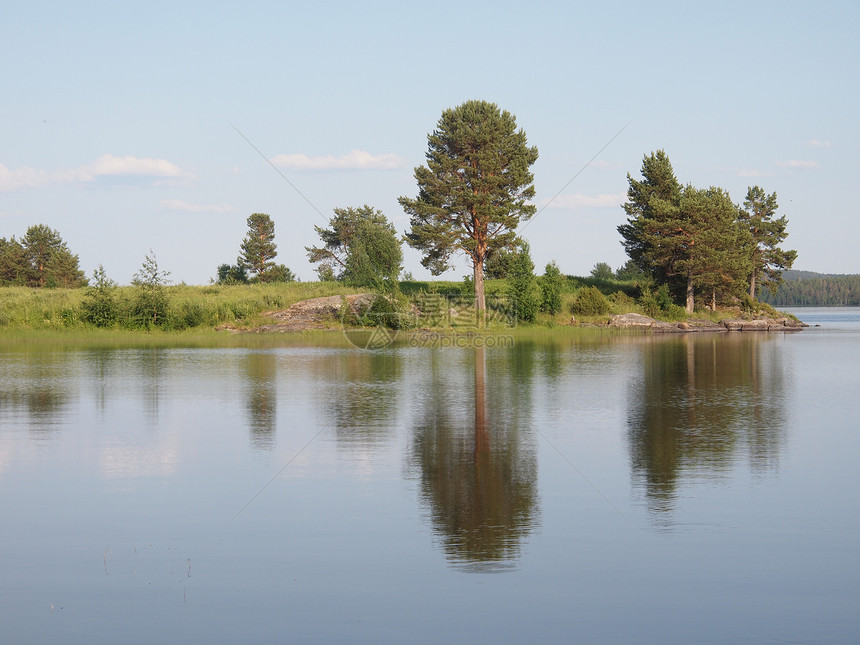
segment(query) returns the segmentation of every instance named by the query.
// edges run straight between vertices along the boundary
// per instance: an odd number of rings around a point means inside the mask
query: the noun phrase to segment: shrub
[[[93,273],[93,285],[87,289],[86,296],[82,304],[82,317],[84,321],[99,327],[109,327],[115,324],[119,317],[119,307],[115,296],[117,284],[108,278],[101,264]]]
[[[608,301],[615,307],[620,310],[628,311],[636,304],[634,299],[620,290],[608,296]]]
[[[543,312],[554,315],[560,312],[562,308],[562,292],[564,279],[556,263],[554,261],[546,265],[544,276],[542,277],[541,284],[542,299],[540,308]]]
[[[576,315],[591,316],[600,315],[608,313],[610,309],[609,303],[601,292],[597,288],[592,286],[583,288],[578,291],[571,306],[571,312]]]

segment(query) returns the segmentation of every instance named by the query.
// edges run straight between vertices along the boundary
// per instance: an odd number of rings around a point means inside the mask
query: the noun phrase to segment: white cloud
[[[543,207],[573,209],[618,207],[625,201],[627,197],[626,193],[608,194],[600,194],[596,196],[590,196],[579,193],[567,195],[560,195],[550,202],[548,200],[543,203]]]
[[[775,173],[767,171],[763,171],[756,169],[742,169],[737,171],[737,174],[742,177],[753,178],[773,176]]]
[[[49,182],[49,177],[43,170],[37,170],[30,167],[23,167],[11,170],[4,165],[0,163],[0,192],[8,192],[26,188],[34,188]]]
[[[272,163],[277,166],[297,170],[317,171],[338,170],[390,170],[402,167],[406,162],[393,153],[374,155],[364,150],[352,150],[348,153],[338,157],[332,155],[311,157],[301,153],[287,154],[281,154],[272,158]]]
[[[819,165],[817,162],[808,160],[789,160],[785,161],[778,161],[775,163],[779,166],[794,169],[804,169],[815,168]]]
[[[60,170],[49,173],[43,170],[26,167],[11,170],[0,163],[0,192],[4,192],[37,187],[54,182],[76,182],[87,183],[96,181],[99,177],[133,177],[153,180],[156,184],[193,178],[193,174],[183,170],[175,164],[167,160],[129,156],[120,157],[109,154],[105,154],[92,163],[69,170]]]
[[[828,148],[832,147],[832,143],[827,140],[823,140],[811,139],[805,143],[807,147],[818,148]]]
[[[191,177],[190,173],[185,172],[175,164],[163,159],[143,158],[131,156],[119,157],[109,154],[105,154],[91,164],[80,167],[70,172],[57,174],[58,179],[86,182],[94,181],[97,177],[114,177],[119,176],[179,179]]]
[[[194,213],[203,213],[207,212],[216,213],[223,213],[236,212],[235,208],[229,205],[212,205],[194,204],[176,199],[168,199],[160,202],[160,207],[164,210]]]

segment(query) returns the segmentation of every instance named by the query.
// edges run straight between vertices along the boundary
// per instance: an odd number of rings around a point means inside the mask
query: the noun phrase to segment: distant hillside
[[[825,274],[806,271],[791,270],[784,272],[783,276],[785,281],[776,294],[772,294],[766,289],[761,292],[759,296],[762,301],[775,306],[860,306],[860,274]]]

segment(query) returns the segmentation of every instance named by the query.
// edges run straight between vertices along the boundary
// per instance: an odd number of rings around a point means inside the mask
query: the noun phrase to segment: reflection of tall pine
[[[274,224],[270,216],[262,213],[254,213],[247,218],[248,231],[240,247],[240,254],[237,260],[239,265],[264,281],[268,271],[274,267],[274,259],[277,254],[276,250]]]

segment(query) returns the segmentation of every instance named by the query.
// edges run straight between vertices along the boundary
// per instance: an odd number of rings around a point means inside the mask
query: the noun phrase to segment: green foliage
[[[490,250],[484,264],[484,274],[487,279],[504,279],[508,278],[512,270],[512,265],[516,262],[519,255],[522,251],[523,245],[527,243],[522,238],[516,238],[514,242],[510,247],[504,248],[494,248]]]
[[[664,283],[659,286],[655,294],[655,300],[659,308],[664,311],[668,310],[669,307],[675,304],[670,293],[668,285]]]
[[[218,266],[217,273],[217,284],[224,285],[247,284],[249,281],[245,267],[240,264],[232,265],[225,263]]]
[[[682,321],[687,320],[688,316],[685,308],[671,302],[666,308],[662,316],[665,319],[672,321]]]
[[[636,304],[635,300],[627,294],[620,290],[619,290],[607,296],[607,299],[615,310],[619,313],[630,313]]]
[[[623,205],[628,216],[628,223],[618,227],[623,239],[622,243],[635,266],[652,276],[658,284],[668,284],[677,293],[685,293],[687,312],[692,312],[696,293],[703,297],[714,307],[719,300],[737,299],[745,288],[752,269],[753,240],[748,226],[741,222],[738,209],[725,191],[719,188],[698,189],[689,185],[682,189],[674,175],[670,162],[662,150],[644,158],[642,168],[643,181],[636,181],[628,174],[628,201]]]
[[[312,282],[306,283],[294,282],[270,284],[187,286],[163,286],[168,305],[161,322],[148,328],[161,330],[210,329],[219,325],[247,325],[263,312],[287,307],[297,301],[310,298],[357,292],[341,284]],[[87,318],[87,304],[93,300],[88,289],[34,289],[26,287],[0,287],[0,329],[55,329],[69,327],[98,327]],[[139,318],[138,301],[140,286],[113,286],[115,322],[107,326],[116,329],[147,329]]]
[[[406,242],[423,253],[422,264],[436,276],[448,268],[451,255],[457,251],[464,252],[472,261],[476,286],[476,305],[479,310],[484,308],[483,276],[484,263],[492,250],[512,246],[517,226],[535,213],[536,207],[529,202],[534,195],[533,176],[529,169],[538,158],[537,147],[528,147],[525,133],[517,127],[515,117],[490,102],[474,100],[443,112],[435,130],[428,135],[427,165],[414,169],[419,191],[417,198],[399,197],[399,203],[410,216],[410,230],[406,235]]]
[[[30,271],[24,247],[13,237],[8,240],[5,238],[0,238],[0,285],[27,285]]]
[[[535,320],[541,303],[539,290],[534,274],[534,264],[530,255],[530,245],[524,241],[518,252],[510,258],[508,273],[508,293],[512,309],[517,321],[529,323]]]
[[[682,232],[673,236],[682,242],[681,258],[674,262],[674,269],[715,306],[719,295],[723,299],[740,296],[746,290],[747,280],[752,270],[751,259],[751,236],[748,230],[739,223],[738,210],[726,192],[719,188],[713,187],[703,190],[687,186],[684,191],[679,208],[679,220],[671,225],[685,228]]]
[[[645,315],[652,317],[664,317],[664,315],[670,308],[678,306],[674,302],[671,296],[668,285],[664,283],[654,292],[647,286],[643,286],[639,302]]]
[[[678,207],[681,196],[681,188],[668,157],[664,151],[660,150],[644,157],[641,170],[642,181],[635,180],[627,173],[628,184],[627,201],[623,206],[629,221],[617,228],[622,237],[622,244],[631,260],[641,271],[650,274],[656,269],[658,279],[665,279],[661,273],[662,265],[653,266],[651,258],[654,241],[653,237],[655,225],[665,221],[674,209]]]
[[[283,264],[272,264],[263,275],[259,275],[254,279],[261,282],[274,283],[285,283],[294,282],[296,279],[292,271]]]
[[[565,279],[555,261],[553,261],[546,265],[544,275],[541,280],[540,284],[541,290],[541,301],[540,310],[553,316],[562,310],[562,295]]]
[[[354,286],[372,286],[386,280],[395,280],[400,273],[402,261],[402,251],[396,230],[381,211],[365,205],[360,208],[335,208],[334,215],[329,221],[329,228],[314,227],[324,244],[320,247],[305,247],[310,261],[318,264],[317,272],[321,280],[337,279]]]
[[[626,263],[615,272],[616,279],[622,281],[643,281],[647,279],[646,273],[630,258]]]
[[[373,327],[380,325],[396,331],[413,327],[415,318],[412,312],[412,305],[410,300],[401,292],[397,281],[386,281],[380,285],[379,291],[366,309],[355,316],[345,299],[342,300],[341,309],[341,319],[345,322],[352,320],[363,326]]]
[[[275,235],[274,224],[269,214],[255,213],[248,217],[247,221],[248,231],[241,244],[239,256],[236,263],[265,283],[264,277],[274,265],[273,261],[277,254],[277,247],[274,241]]]
[[[767,196],[763,189],[757,186],[749,187],[744,204],[745,210],[740,210],[739,217],[741,223],[747,227],[752,237],[752,243],[750,252],[752,265],[749,287],[749,296],[755,298],[759,287],[766,286],[771,293],[775,293],[782,282],[782,271],[790,269],[797,256],[797,252],[793,250],[784,250],[778,246],[787,238],[787,218],[784,216],[773,219],[778,208],[776,192]]]
[[[159,269],[155,253],[151,250],[146,256],[141,268],[134,276],[132,283],[136,288],[136,297],[134,302],[132,319],[136,325],[147,329],[166,324],[166,320],[169,301],[165,287],[169,282],[170,273]]]
[[[582,288],[577,292],[571,305],[571,313],[583,316],[593,316],[607,314],[610,310],[610,305],[605,296],[594,286]]]
[[[117,284],[108,277],[102,265],[99,265],[93,274],[93,281],[86,293],[86,297],[82,304],[82,320],[98,327],[110,327],[116,324],[120,316],[120,311],[116,296]]]
[[[77,287],[86,285],[87,281],[79,266],[78,256],[71,253],[58,232],[44,225],[40,224],[29,227],[24,237],[20,242],[13,237],[8,240],[0,237],[0,285],[26,285],[34,287]]]
[[[599,280],[612,280],[614,276],[611,266],[607,263],[603,262],[596,263],[591,271],[591,276]]]
[[[860,275],[837,275],[798,271],[786,271],[784,275],[784,281],[775,293],[768,290],[760,291],[761,302],[778,306],[860,306]]]
[[[639,303],[643,311],[644,315],[654,318],[658,317],[662,310],[654,294],[647,286],[642,291],[639,301]]]

